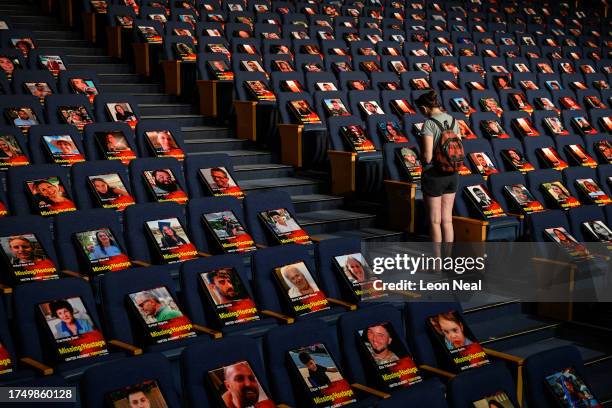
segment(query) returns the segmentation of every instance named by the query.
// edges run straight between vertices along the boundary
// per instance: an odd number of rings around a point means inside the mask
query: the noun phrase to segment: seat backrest
[[[584,233],[584,228],[582,224],[588,221],[602,221],[606,225],[606,218],[602,208],[596,205],[583,205],[583,206],[572,208],[567,212],[567,216],[571,230],[570,232],[574,238],[580,242],[583,242],[593,240],[588,235]]]
[[[340,273],[334,259],[337,256],[352,254],[361,252],[361,240],[357,238],[338,238],[334,239],[324,240],[317,244],[315,251],[316,262],[320,279],[320,285],[328,296],[336,298],[344,298],[346,294],[350,291]],[[347,301],[353,301],[352,298]]]
[[[271,389],[277,403],[284,403],[295,407],[300,400],[299,386],[292,372],[291,363],[288,351],[322,342],[335,360],[337,367],[341,370],[339,359],[340,355],[336,338],[331,327],[321,320],[317,319],[310,320],[272,329],[267,332],[263,340],[263,348],[264,358],[271,384]]]
[[[85,280],[78,278],[62,278],[62,279],[34,282],[15,287],[13,294],[13,314],[15,321],[19,323],[16,328],[17,339],[22,355],[31,357],[39,361],[53,361],[52,356],[47,356],[44,340],[48,335],[43,331],[38,318],[38,305],[53,300],[58,300],[73,297],[80,297],[87,310],[94,325],[98,330],[103,331],[97,312],[96,305],[90,285]],[[87,364],[87,360],[81,360],[83,365]]]
[[[516,171],[511,172],[504,172],[490,175],[487,181],[489,190],[494,199],[500,204],[505,211],[516,213],[518,209],[516,207],[513,201],[510,199],[505,187],[516,184],[522,184],[527,188],[524,175],[520,172]]]
[[[341,133],[341,128],[345,126],[360,125],[366,133],[366,129],[362,121],[359,117],[359,112],[355,115],[330,117],[328,120],[328,126],[329,132],[328,132],[330,148],[333,150],[344,151],[352,151],[348,144],[349,142],[345,140]]]
[[[262,220],[260,220],[259,213],[264,211],[285,208],[295,220],[295,210],[290,196],[286,191],[278,190],[271,190],[269,191],[253,192],[248,194],[245,198],[243,203],[247,224],[247,228],[255,242],[268,245],[272,244],[274,241],[270,238]]]
[[[176,301],[175,285],[167,269],[162,267],[150,266],[148,267],[140,267],[127,269],[102,275],[100,281],[101,310],[105,326],[110,337],[130,344],[141,345],[146,340],[143,334],[144,329],[131,312],[129,294],[164,286]]]
[[[577,184],[575,180],[582,179],[592,179],[595,183],[599,184],[596,174],[596,170],[592,168],[588,167],[568,167],[562,171],[564,182],[564,184],[573,196],[577,198],[584,204],[588,204],[590,201],[586,194],[582,190]]]
[[[26,86],[26,83],[32,84],[43,83],[47,84],[52,93],[54,94],[58,92],[55,79],[50,71],[36,70],[16,70],[13,75],[12,83],[13,93],[21,95],[31,95],[30,86]],[[8,89],[6,89],[7,93]]]
[[[72,166],[70,172],[72,184],[72,189],[78,208],[83,210],[94,208],[102,208],[95,197],[88,177],[112,174],[117,174],[128,194],[131,194],[131,188],[129,180],[127,167],[115,160],[101,160],[99,161],[89,161],[78,163]]]
[[[103,160],[107,158],[104,155],[99,141],[105,141],[104,135],[105,136],[110,133],[120,132],[125,139],[126,143],[133,154],[127,156],[142,156],[136,146],[134,132],[127,123],[119,122],[97,122],[85,126],[83,132],[83,142],[85,153],[89,160]]]
[[[270,247],[257,250],[252,257],[252,281],[256,302],[262,309],[267,309],[279,312],[286,312],[286,308],[284,300],[285,295],[281,291],[274,275],[275,269],[286,265],[298,262],[303,261],[314,279],[318,283],[318,276],[314,260],[307,245],[291,244],[278,247]]]
[[[58,177],[65,189],[67,194],[71,196],[68,169],[56,164],[39,164],[35,165],[23,166],[10,168],[7,173],[7,194],[12,215],[24,215],[32,213],[32,209],[30,195],[27,191],[26,182],[51,177]]]
[[[578,349],[574,346],[568,345],[536,353],[529,356],[524,363],[524,373],[525,395],[527,404],[534,407],[551,408],[557,406],[550,396],[546,383],[546,377],[567,368],[574,368],[580,377],[585,381],[583,360]]]
[[[82,156],[80,158],[82,162],[85,158],[85,154],[80,134],[74,126],[68,125],[59,125],[41,125],[33,127],[29,130],[28,141],[31,161],[37,164],[54,163],[54,161],[51,157],[47,146],[48,144],[43,137],[47,136],[59,136],[68,135]],[[78,156],[73,156],[70,160],[79,160]]]
[[[16,112],[12,110],[15,109],[27,108],[32,112],[26,112],[29,114],[31,113],[35,115],[35,118],[29,117],[29,119],[36,120],[35,124],[38,125],[46,123],[41,104],[36,97],[29,95],[5,95],[0,97],[0,109],[4,114],[4,124],[11,126],[17,126],[14,121],[17,119]],[[6,112],[11,108],[10,117]]]
[[[153,244],[148,236],[145,225],[147,221],[171,218],[178,218],[184,228],[186,228],[183,209],[179,204],[171,202],[163,203],[151,203],[132,205],[125,210],[124,219],[124,231],[128,252],[131,259],[141,260],[149,263],[157,258],[153,249]]]
[[[177,391],[174,385],[173,370],[169,361],[161,353],[148,353],[144,355],[116,360],[93,366],[86,370],[81,379],[81,402],[91,408],[104,408],[107,403],[106,395],[114,391],[142,384],[148,381],[155,380],[164,399],[169,408],[179,408],[181,404]]]
[[[186,148],[183,139],[180,127],[174,121],[166,120],[148,120],[140,120],[136,129],[136,140],[138,149],[143,156],[152,157],[173,157],[181,161],[185,159]],[[158,143],[157,136],[160,131],[169,131],[177,147],[171,145],[171,149],[163,154],[156,154],[153,150],[153,146],[161,148]]]
[[[433,378],[424,382],[403,390],[396,391],[391,397],[377,401],[376,408],[393,408],[399,406],[409,406],[435,408],[448,408],[447,400],[445,398],[445,387],[437,378]]]
[[[484,178],[478,174],[471,174],[473,175],[460,176],[459,179],[454,211],[455,214],[464,217],[471,217],[482,218],[482,217],[471,203],[465,191],[465,187],[470,186],[484,184]]]
[[[407,349],[405,338],[405,331],[401,313],[393,304],[381,304],[363,308],[353,313],[346,313],[341,316],[337,323],[339,340],[342,345],[341,349],[342,355],[342,361],[350,381],[365,384],[376,384],[380,381],[375,374],[372,364],[364,354],[360,341],[358,331],[363,330],[373,325],[386,323],[390,323],[399,338],[391,338],[392,343],[397,342],[403,345],[403,348]],[[391,348],[395,346],[389,345]]]
[[[546,164],[538,153],[538,149],[541,149],[545,147],[553,147],[556,151],[555,145],[551,137],[541,135],[537,137],[529,137],[523,139],[523,144],[524,148],[525,158],[538,169],[546,169],[548,168]]]
[[[128,124],[133,123],[133,116],[134,116],[138,119],[140,116],[137,100],[133,97],[123,94],[101,94],[96,97],[94,104],[94,109],[97,122],[123,122]],[[117,117],[117,106],[121,106],[123,108],[125,117],[129,119],[122,120],[122,116]]]
[[[209,372],[242,361],[247,361],[259,383],[266,393],[270,392],[267,383],[265,369],[259,351],[259,347],[255,339],[241,335],[235,335],[218,341],[193,344],[185,348],[181,355],[181,368],[184,397],[188,405],[192,407],[206,405],[215,407],[218,403],[215,395],[216,391],[205,385],[212,383],[205,380]],[[269,399],[273,397],[268,394]],[[224,393],[220,390],[219,394]]]
[[[181,295],[185,309],[184,312],[191,318],[192,322],[206,326],[216,323],[216,315],[212,310],[207,301],[207,296],[202,285],[200,274],[216,269],[225,268],[234,268],[240,276],[243,284],[252,299],[253,297],[252,291],[250,285],[250,269],[245,264],[244,256],[240,254],[225,254],[210,257],[206,257],[183,263],[180,272],[180,279]]]
[[[63,94],[68,94],[75,93],[71,85],[70,80],[73,79],[80,79],[91,80],[96,87],[101,83],[95,71],[91,70],[75,70],[72,69],[60,71],[59,75],[58,82],[59,91]]]
[[[428,318],[438,314],[448,312],[454,310],[461,314],[462,310],[461,305],[456,302],[408,302],[406,306],[405,314],[406,332],[407,343],[414,354],[414,358],[418,364],[423,364],[435,366],[439,366],[441,362],[438,359],[438,353],[436,353],[433,344],[434,338],[427,325]]]
[[[63,107],[74,108],[85,108],[86,112],[89,117],[89,122],[95,122],[96,118],[94,117],[90,102],[87,96],[78,94],[71,94],[65,95],[57,94],[48,96],[45,100],[47,124],[62,124],[66,123],[62,116],[61,111]],[[81,112],[82,119],[85,120],[84,113]]]
[[[205,197],[210,195],[207,189],[204,185],[200,175],[200,169],[219,167],[224,167],[229,173],[231,177],[235,180],[235,175],[233,169],[232,157],[227,154],[223,153],[212,153],[214,154],[198,155],[191,155],[186,158],[184,162],[184,169],[187,186],[191,198]]]
[[[75,233],[90,231],[108,227],[120,248],[125,252],[125,243],[123,237],[122,227],[117,213],[110,209],[89,209],[76,212],[61,214],[55,217],[53,226],[56,245],[60,260],[62,269],[74,271],[87,271],[88,266],[81,252],[77,247],[75,237]]]
[[[222,249],[216,243],[215,239],[202,219],[204,214],[226,211],[232,211],[242,226],[246,229],[245,216],[239,199],[229,196],[222,197],[202,197],[190,201],[186,208],[187,222],[190,236],[198,250],[209,253],[221,253]]]
[[[144,172],[162,169],[170,169],[179,187],[187,193],[182,165],[177,159],[169,157],[167,158],[157,158],[151,157],[136,159],[131,161],[129,166],[130,180],[135,198],[137,202],[148,202],[155,201],[144,177]]]
[[[550,242],[545,232],[547,228],[563,227],[568,232],[570,232],[570,228],[567,219],[565,211],[561,210],[550,210],[548,211],[531,214],[528,220],[529,226],[529,230],[531,233],[531,239],[536,242]]]

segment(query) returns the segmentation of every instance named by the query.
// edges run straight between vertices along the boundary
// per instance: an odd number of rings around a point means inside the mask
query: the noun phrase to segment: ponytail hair
[[[418,106],[423,107],[429,109],[437,108],[441,108],[441,104],[438,97],[437,93],[434,89],[428,92],[423,94],[417,98],[416,103]]]

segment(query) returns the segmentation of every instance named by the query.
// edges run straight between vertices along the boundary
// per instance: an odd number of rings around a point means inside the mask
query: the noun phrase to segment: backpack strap
[[[453,119],[449,128],[446,128],[444,124],[443,124],[439,121],[431,117],[430,116],[429,120],[436,124],[439,128],[441,132],[454,129],[455,123],[455,119],[453,116]]]

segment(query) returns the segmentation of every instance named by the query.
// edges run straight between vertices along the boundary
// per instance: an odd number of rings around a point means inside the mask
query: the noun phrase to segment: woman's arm
[[[433,135],[424,135],[422,138],[422,153],[424,164],[430,164],[433,158],[433,143],[434,139]]]

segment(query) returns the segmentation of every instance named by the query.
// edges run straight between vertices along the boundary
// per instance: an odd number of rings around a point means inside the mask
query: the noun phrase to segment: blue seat
[[[450,380],[448,384],[447,393],[447,398],[451,407],[456,408],[472,408],[475,402],[484,398],[492,396],[500,392],[504,392],[515,407],[519,406],[516,394],[516,386],[509,371],[501,365],[495,365],[489,369],[483,370],[470,370]],[[478,383],[478,388],[473,385]]]
[[[609,181],[612,176],[612,164],[600,164],[597,169],[597,173],[600,185],[608,195],[608,196],[612,196],[612,187]]]
[[[291,363],[286,360],[288,351],[319,343],[323,343],[334,360],[337,367],[342,373],[342,367],[337,359],[340,355],[338,343],[331,327],[327,326],[325,322],[318,319],[312,319],[311,321],[298,323],[284,327],[278,327],[267,332],[263,341],[263,350],[264,358],[271,384],[271,389],[275,402],[299,407],[308,406],[305,399],[307,398],[301,390],[290,366]],[[373,403],[372,399],[358,402],[366,402]]]
[[[207,386],[211,382],[203,381],[210,371],[224,367],[242,361],[247,361],[254,373],[260,385],[272,400],[266,378],[266,372],[258,350],[258,344],[254,339],[244,336],[233,336],[218,341],[195,344],[186,347],[181,356],[183,397],[188,406],[216,406],[219,400],[215,398],[216,391]],[[203,360],[202,356],[208,356]]]
[[[30,131],[28,136],[29,156],[34,164],[55,163],[50,154],[47,147],[47,144],[44,139],[45,136],[58,136],[69,135],[76,148],[83,157],[74,156],[67,160],[76,162],[85,160],[84,148],[83,148],[81,136],[75,127],[70,125],[41,125],[33,127]]]
[[[88,98],[84,95],[69,95],[57,94],[48,96],[45,100],[47,124],[65,124],[66,122],[62,117],[59,110],[63,107],[83,107],[87,112],[90,121],[94,123],[95,118]]]
[[[124,94],[120,95],[106,94],[102,94],[95,97],[94,108],[95,116],[97,122],[124,122],[129,124],[133,129],[135,126],[137,121],[132,120],[132,115],[128,115],[129,110],[137,120],[140,116],[137,100],[133,97],[128,96]],[[127,119],[125,120],[120,120],[123,118],[114,118],[113,115],[116,115],[117,111],[115,108],[116,104],[121,104],[122,108],[126,103],[125,107],[130,109],[124,109]],[[107,106],[108,105],[112,111],[112,116],[111,112]]]
[[[61,214],[55,217],[53,225],[54,236],[61,267],[63,269],[77,272],[80,271],[84,274],[88,274],[88,265],[77,246],[75,234],[81,232],[90,231],[103,228],[109,229],[113,235],[119,246],[125,253],[125,242],[123,236],[122,226],[117,213],[112,210],[106,209],[90,209],[71,213]]]
[[[35,125],[38,125],[46,123],[42,108],[38,98],[30,95],[5,95],[0,97],[0,111],[4,112],[8,109],[18,109],[25,108],[30,109],[35,116],[35,118],[29,118],[36,121]],[[14,120],[10,120],[5,112],[4,121],[5,125],[16,126]]]
[[[525,157],[536,169],[549,169],[548,165],[543,161],[541,157],[537,152],[540,149],[547,147],[553,147],[556,151],[556,148],[552,138],[548,136],[544,136],[540,135],[542,136],[524,138],[523,142]],[[557,153],[561,154],[560,152]]]
[[[39,164],[35,165],[15,167],[9,169],[7,175],[7,193],[9,206],[13,215],[25,215],[38,212],[32,212],[33,209],[31,205],[30,194],[26,192],[24,186],[26,182],[51,177],[58,177],[65,189],[67,194],[70,196],[70,187],[68,169],[56,164]]]
[[[561,172],[551,169],[544,169],[530,172],[526,175],[529,190],[538,201],[548,208],[557,208],[554,203],[550,202],[546,195],[541,188],[542,183],[547,183],[555,181],[563,182]]]
[[[71,70],[60,71],[58,82],[58,86],[59,92],[63,94],[67,94],[76,93],[74,89],[71,84],[71,79],[78,79],[91,80],[96,88],[97,90],[97,86],[100,82],[99,78],[96,72],[92,70],[77,70],[69,69]]]
[[[177,408],[181,407],[179,395],[176,389],[170,362],[162,355],[158,353],[149,353],[145,355],[127,358],[91,367],[83,374],[81,385],[82,394],[81,400],[84,405],[93,408],[102,408],[106,406],[106,396],[111,392],[142,384],[153,379],[157,382],[164,399],[169,408]]]
[[[85,153],[89,160],[106,160],[100,141],[105,141],[104,136],[109,133],[120,132],[124,138],[127,145],[132,153],[126,153],[122,161],[128,162],[134,158],[142,155],[136,147],[134,132],[127,123],[115,122],[99,122],[86,125],[83,132],[83,142]]]
[[[491,175],[487,181],[489,191],[493,197],[502,207],[506,212],[519,213],[513,202],[509,199],[504,187],[507,186],[517,184],[522,184],[526,187],[525,177],[521,172],[515,171],[503,172]]]
[[[606,225],[606,218],[602,207],[595,205],[583,205],[583,206],[572,208],[567,212],[567,218],[569,222],[571,230],[570,232],[580,243],[593,240],[585,234],[582,224],[588,221],[602,221]]]
[[[13,75],[13,77],[11,82],[13,94],[18,95],[32,95],[30,91],[26,87],[26,83],[45,83],[54,95],[58,92],[55,79],[50,72],[38,70],[16,70]],[[8,93],[9,89],[5,88]]]
[[[182,135],[180,127],[174,121],[166,120],[145,120],[139,122],[136,129],[136,140],[139,151],[144,155],[150,157],[173,157],[181,161],[185,159],[186,147]],[[177,146],[180,151],[174,150],[165,154],[156,154],[153,149],[148,140],[147,132],[152,132],[165,131],[169,131]],[[156,139],[153,143],[157,143]]]
[[[140,347],[149,352],[162,352],[171,359],[177,359],[183,347],[193,343],[210,340],[207,336],[200,336],[181,338],[157,344],[150,342],[146,333],[146,328],[138,321],[139,317],[135,316],[136,310],[131,308],[129,295],[135,293],[165,286],[173,299],[180,309],[175,290],[175,284],[165,268],[154,266],[139,268],[132,268],[102,275],[100,279],[101,310],[105,326],[110,336],[126,343]],[[185,317],[185,311],[181,309]]]
[[[216,243],[215,239],[204,223],[202,219],[205,214],[226,211],[232,211],[242,226],[246,228],[245,216],[239,199],[228,196],[223,197],[203,197],[191,200],[186,207],[187,222],[190,234],[196,247],[201,251],[208,253],[213,253],[218,254],[223,252]]]
[[[588,381],[585,376],[586,372],[584,367],[583,360],[578,349],[574,346],[562,346],[557,348],[537,353],[530,356],[525,360],[524,367],[524,377],[526,402],[530,406],[546,408],[552,408],[558,405],[551,397],[547,387],[545,377],[560,371],[564,369],[572,367],[583,380]]]
[[[95,196],[90,181],[90,177],[112,174],[117,174],[128,194],[131,194],[131,187],[129,181],[127,167],[122,164],[118,161],[112,160],[103,160],[99,161],[88,161],[75,164],[71,168],[71,178],[73,195],[79,209],[86,210],[84,209],[102,208]]]
[[[50,280],[17,286],[14,290],[13,301],[13,316],[19,323],[16,328],[16,340],[20,343],[21,356],[28,356],[52,366],[56,372],[66,378],[72,378],[80,376],[86,367],[93,364],[111,360],[123,356],[124,352],[113,352],[111,345],[107,342],[112,338],[101,324],[101,320],[98,316],[94,296],[89,285],[85,280],[78,278],[64,278],[57,280]],[[79,359],[67,362],[58,362],[52,354],[52,349],[45,344],[45,339],[50,339],[42,328],[36,310],[39,304],[55,300],[62,300],[73,297],[80,297],[85,306],[95,328],[105,335],[109,354]]]
[[[295,220],[296,212],[290,197],[286,191],[278,190],[271,190],[269,191],[258,191],[250,193],[244,200],[244,208],[247,225],[247,229],[250,233],[256,244],[275,245],[275,241],[271,239],[265,227],[259,217],[259,213],[265,211],[283,208],[287,210]]]
[[[143,175],[145,171],[151,171],[161,169],[170,169],[179,187],[187,193],[185,181],[183,173],[182,165],[177,159],[168,157],[169,158],[143,158],[132,160],[129,166],[130,180],[135,198],[137,202],[152,202],[156,200],[146,184],[147,182]]]
[[[200,169],[219,167],[224,167],[232,178],[236,180],[231,156],[224,153],[212,153],[212,154],[189,156],[184,160],[184,167],[185,177],[190,195],[191,198],[196,198],[209,196],[209,193],[206,187],[204,187],[200,174]]]

